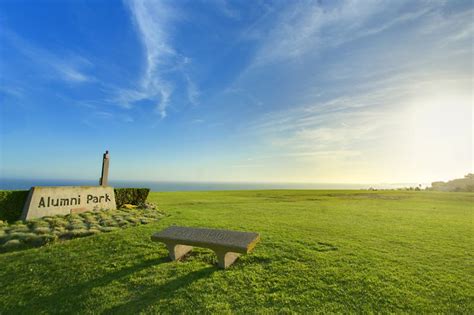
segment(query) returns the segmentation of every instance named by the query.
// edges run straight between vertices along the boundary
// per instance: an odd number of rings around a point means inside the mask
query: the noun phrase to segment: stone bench
[[[238,257],[242,254],[249,253],[260,239],[259,233],[224,230],[200,228],[172,226],[165,229],[150,236],[153,241],[163,242],[167,247],[169,251],[169,255],[172,260],[178,260],[192,250],[193,246],[208,248],[212,250],[216,253],[218,260],[218,266],[221,268],[226,268],[233,264]]]

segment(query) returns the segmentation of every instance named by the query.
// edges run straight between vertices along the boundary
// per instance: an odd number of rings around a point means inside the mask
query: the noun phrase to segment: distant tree
[[[461,178],[452,180],[446,182],[438,181],[431,184],[430,190],[440,191],[461,192],[474,192],[474,174],[470,173]]]

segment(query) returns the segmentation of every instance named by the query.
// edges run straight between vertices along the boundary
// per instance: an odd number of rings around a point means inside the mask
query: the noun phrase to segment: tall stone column
[[[109,166],[109,151],[107,150],[103,155],[102,171],[100,181],[100,186],[108,186],[108,182]]]

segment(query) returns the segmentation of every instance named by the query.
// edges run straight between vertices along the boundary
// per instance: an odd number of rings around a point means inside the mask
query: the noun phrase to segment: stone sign
[[[116,209],[116,205],[114,191],[113,187],[95,186],[60,186],[56,187],[33,187],[31,188],[26,202],[23,209],[22,218],[24,220],[54,215],[64,215],[72,213],[77,213],[87,211],[105,209]]]

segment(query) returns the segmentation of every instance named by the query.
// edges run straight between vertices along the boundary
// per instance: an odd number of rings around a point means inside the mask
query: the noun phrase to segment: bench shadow
[[[187,287],[194,282],[207,277],[219,270],[216,266],[209,266],[202,269],[194,271],[158,286],[153,286],[149,288],[142,294],[141,294],[135,299],[126,303],[121,304],[108,309],[103,312],[105,314],[134,314],[139,313],[147,308],[148,306],[156,304],[163,299],[171,298],[175,295],[176,291]]]
[[[269,257],[264,257],[256,255],[249,255],[246,258],[247,263],[255,265],[271,264],[272,263],[272,259]]]
[[[147,260],[135,265],[112,272],[107,273],[103,277],[95,278],[89,281],[83,282],[79,284],[56,289],[60,293],[42,297],[32,297],[31,302],[23,306],[13,306],[8,309],[4,309],[5,314],[23,314],[31,312],[31,307],[33,304],[35,308],[35,312],[39,313],[44,312],[48,312],[47,305],[49,305],[60,302],[69,304],[71,308],[70,312],[74,312],[76,310],[74,301],[80,300],[81,296],[95,288],[98,287],[104,286],[115,280],[119,279],[153,266],[164,263],[168,263],[170,261],[167,255],[159,258]],[[64,292],[67,292],[67,297],[64,296]],[[0,314],[3,314],[1,310],[0,309]]]
[[[304,245],[307,249],[312,250],[316,252],[324,252],[337,251],[338,247],[332,244],[325,242],[318,241],[316,242],[302,241],[300,240],[295,242],[300,245]]]

